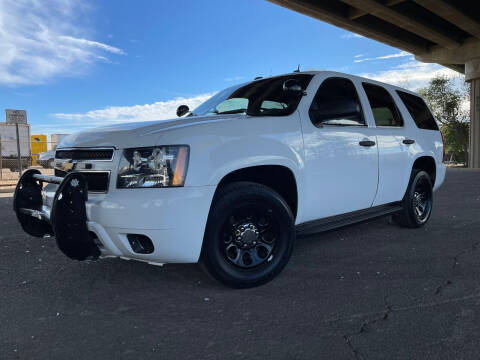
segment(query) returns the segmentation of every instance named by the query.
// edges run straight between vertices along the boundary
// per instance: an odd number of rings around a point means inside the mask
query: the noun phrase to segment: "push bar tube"
[[[37,180],[44,182],[59,184],[61,184],[64,179],[65,178],[55,176],[51,176],[38,174],[34,174],[32,177]]]
[[[79,173],[68,173],[65,178],[43,175],[36,169],[26,170],[16,187],[14,198],[14,210],[24,231],[33,236],[40,237],[47,235],[53,235],[60,250],[69,257],[76,260],[96,259],[101,253],[89,233],[87,222],[86,202],[88,201],[88,185],[83,175]],[[43,182],[59,184],[53,200],[51,209],[46,208],[43,203]]]

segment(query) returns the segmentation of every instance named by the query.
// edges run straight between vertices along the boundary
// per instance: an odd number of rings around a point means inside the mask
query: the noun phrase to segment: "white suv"
[[[34,236],[54,235],[60,249],[69,257],[79,260],[107,257],[141,260],[152,264],[201,262],[216,279],[232,287],[252,287],[266,282],[276,276],[286,265],[291,255],[296,233],[310,233],[333,228],[379,216],[390,214],[399,225],[418,228],[428,222],[432,209],[432,194],[444,181],[443,140],[434,118],[423,100],[408,90],[351,75],[323,71],[319,72],[301,72],[260,79],[223,90],[190,113],[185,105],[178,109],[179,119],[108,126],[71,135],[62,142],[56,153],[54,177],[42,176],[36,169],[25,172],[16,190],[14,208],[24,230]]]

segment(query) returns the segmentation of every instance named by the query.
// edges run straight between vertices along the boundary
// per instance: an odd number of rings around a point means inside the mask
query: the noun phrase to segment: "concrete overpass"
[[[480,168],[480,0],[268,0],[274,3],[331,24],[414,54],[418,61],[437,63],[464,74],[466,81],[471,83],[471,119],[469,163],[471,167]]]

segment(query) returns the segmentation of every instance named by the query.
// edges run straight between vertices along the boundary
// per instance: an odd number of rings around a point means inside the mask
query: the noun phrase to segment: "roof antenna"
[[[296,73],[300,72],[300,64],[299,64],[296,70],[292,71]]]

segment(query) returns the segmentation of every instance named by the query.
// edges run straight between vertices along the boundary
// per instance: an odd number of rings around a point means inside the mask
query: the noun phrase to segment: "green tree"
[[[465,108],[465,104],[469,97],[469,85],[463,82],[463,86],[458,86],[454,79],[439,75],[432,79],[427,87],[419,89],[419,93],[425,100],[431,109],[440,125],[441,130],[444,136],[446,144],[446,152],[453,156],[454,161],[463,163],[467,163],[468,159],[469,127],[469,112]]]

